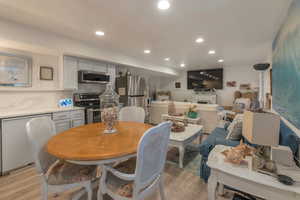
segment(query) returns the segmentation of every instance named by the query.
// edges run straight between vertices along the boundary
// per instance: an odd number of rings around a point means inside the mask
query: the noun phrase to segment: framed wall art
[[[32,59],[33,58],[20,55],[7,53],[3,52],[0,52],[0,86],[22,87],[29,87],[31,86],[32,64]]]
[[[53,67],[45,66],[40,66],[40,80],[53,80]]]

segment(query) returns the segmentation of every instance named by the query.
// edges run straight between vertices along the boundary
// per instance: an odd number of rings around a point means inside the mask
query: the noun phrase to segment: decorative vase
[[[104,132],[105,134],[109,134],[116,133],[117,131],[115,128],[115,126],[117,122],[118,117],[119,101],[119,96],[113,89],[111,83],[107,84],[105,92],[101,95],[100,96],[100,101],[101,119],[103,123],[104,123],[106,128],[105,128]]]
[[[168,115],[173,116],[177,113],[176,112],[174,101],[169,101],[168,108]]]
[[[198,113],[196,112],[191,111],[189,112],[188,113],[188,117],[192,119],[196,119],[198,115]]]

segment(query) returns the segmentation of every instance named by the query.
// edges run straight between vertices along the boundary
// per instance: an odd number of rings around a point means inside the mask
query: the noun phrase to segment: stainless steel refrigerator
[[[127,75],[119,77],[116,78],[116,90],[117,92],[120,96],[120,103],[121,103],[125,106],[132,106],[145,107],[146,103],[146,99],[145,95],[146,91],[146,82],[144,78],[136,75],[132,75],[128,74]]]

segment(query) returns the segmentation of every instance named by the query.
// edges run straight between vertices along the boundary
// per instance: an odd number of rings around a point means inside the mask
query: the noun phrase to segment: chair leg
[[[91,181],[89,184],[88,183],[86,187],[85,185],[85,189],[87,192],[88,199],[86,200],[92,200],[92,192],[93,194],[92,188]]]
[[[46,183],[43,183],[42,186],[42,200],[48,200],[48,187]]]
[[[159,186],[160,192],[161,200],[165,200],[166,199],[165,196],[164,187],[163,178],[160,178],[159,182]]]

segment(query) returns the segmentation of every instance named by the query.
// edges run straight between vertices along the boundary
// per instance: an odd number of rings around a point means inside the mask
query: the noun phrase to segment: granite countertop
[[[28,109],[24,110],[6,111],[0,110],[0,119],[9,118],[24,116],[34,115],[41,114],[51,113],[58,112],[68,111],[75,110],[82,110],[85,108],[81,107],[71,107],[67,108],[51,107],[52,108],[48,108],[32,109],[33,110]]]

